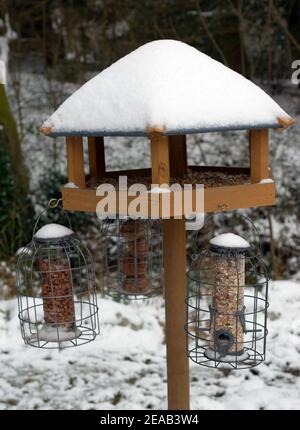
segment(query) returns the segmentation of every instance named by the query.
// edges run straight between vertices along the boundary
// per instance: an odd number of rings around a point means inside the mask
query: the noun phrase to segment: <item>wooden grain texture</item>
[[[210,212],[216,212],[233,210],[241,208],[246,208],[266,206],[275,204],[275,183],[257,184],[250,184],[210,188],[204,189],[204,209],[205,213]]]
[[[185,306],[186,288],[186,244],[185,219],[171,219],[163,221],[163,237],[164,271],[165,302],[166,318],[166,337],[167,359],[168,397],[168,408],[171,410],[189,410],[189,360],[186,353],[186,334],[184,330],[184,326],[186,322],[186,310]]]
[[[175,135],[173,136],[169,136],[169,148],[170,170],[170,177],[184,177],[187,173],[187,158],[186,135]]]
[[[255,129],[249,131],[249,138],[250,160],[250,170],[251,182],[254,183],[260,182],[263,179],[269,178],[269,136],[269,129]]]
[[[68,181],[73,183],[80,188],[85,188],[85,183],[84,162],[83,145],[83,141],[82,137],[66,137],[67,151],[67,163]]]
[[[160,133],[151,133],[150,137],[151,147],[151,155],[152,177],[152,184],[169,184],[170,177],[169,158],[169,138]]]
[[[101,136],[97,137],[88,137],[88,143],[89,165],[90,173],[91,177],[97,181],[102,180],[105,176],[105,159],[104,138]]]
[[[185,410],[189,409],[189,360],[186,353],[186,335],[184,329],[186,314],[185,304],[186,286],[186,253],[185,218],[177,220],[173,219],[167,219],[163,221],[164,288],[165,294],[166,330],[167,368],[168,392],[168,410]],[[182,175],[183,169],[184,159],[169,155],[170,139],[162,134],[158,133],[154,133],[150,136],[151,144],[152,178],[152,183],[159,184],[169,184],[171,168],[174,176]],[[173,165],[169,164],[174,161]]]

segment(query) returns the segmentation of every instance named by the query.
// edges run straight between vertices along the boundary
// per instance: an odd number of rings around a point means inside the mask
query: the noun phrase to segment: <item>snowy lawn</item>
[[[17,303],[15,299],[0,302],[0,409],[160,409],[166,407],[166,379],[164,333],[163,327],[164,312],[162,299],[158,298],[147,303],[133,303],[126,305],[100,298],[101,334],[96,341],[84,346],[62,351],[41,350],[24,346],[20,337],[17,315]],[[191,363],[191,404],[193,409],[300,409],[300,284],[292,281],[276,281],[271,284],[270,291],[269,335],[266,362],[260,366],[251,370],[235,371],[225,371],[203,368]]]

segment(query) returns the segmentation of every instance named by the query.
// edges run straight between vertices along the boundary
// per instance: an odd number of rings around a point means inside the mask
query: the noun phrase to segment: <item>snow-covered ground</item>
[[[97,340],[87,345],[62,351],[39,350],[23,345],[20,335],[17,314],[17,304],[15,299],[0,302],[0,409],[161,409],[166,407],[166,378],[164,332],[163,326],[164,312],[162,299],[158,298],[147,303],[133,303],[126,305],[106,299],[100,298],[101,333]],[[300,284],[292,281],[276,281],[271,284],[270,293],[269,334],[266,362],[253,370],[226,371],[203,368],[191,363],[191,405],[193,409],[300,409]]]

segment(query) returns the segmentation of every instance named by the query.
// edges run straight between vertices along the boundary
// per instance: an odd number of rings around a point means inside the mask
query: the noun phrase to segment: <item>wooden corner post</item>
[[[186,353],[186,334],[184,330],[184,326],[186,321],[186,309],[185,305],[186,289],[186,244],[185,219],[164,219],[163,224],[164,281],[165,304],[166,318],[166,326],[165,330],[166,338],[167,362],[168,397],[168,410],[189,410],[189,360]],[[170,172],[175,176],[180,176],[185,170],[186,166],[182,166],[180,162],[171,165],[175,148],[169,146],[177,143],[160,132],[150,132],[152,164],[152,183],[157,184],[170,183]],[[186,163],[186,159],[183,157],[181,162]],[[178,168],[177,172],[173,170]]]
[[[75,136],[77,137],[66,137],[67,149],[67,163],[68,181],[73,183],[80,188],[85,188],[85,181],[84,164],[83,141],[82,137]]]
[[[249,131],[249,141],[250,163],[250,169],[251,183],[259,183],[261,180],[269,178],[269,129],[255,129]]]
[[[101,135],[96,137],[92,136],[88,138],[88,144],[89,164],[90,174],[93,179],[97,182],[105,177],[105,169],[106,171],[105,162],[105,158],[104,139]]]

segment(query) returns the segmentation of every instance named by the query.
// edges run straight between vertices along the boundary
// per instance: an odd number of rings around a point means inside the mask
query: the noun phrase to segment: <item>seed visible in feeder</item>
[[[128,220],[121,227],[121,233],[125,240],[127,252],[127,256],[125,256],[121,262],[121,270],[125,277],[122,283],[121,290],[126,294],[147,294],[150,290],[150,283],[147,277],[148,265],[147,256],[148,258],[148,244],[145,235],[145,227],[143,221],[137,220]]]
[[[245,273],[245,260],[244,253],[250,247],[249,243],[242,238],[231,233],[227,233],[214,238],[210,242],[210,249],[212,253],[211,271],[210,276],[213,287],[212,296],[210,331],[210,348],[205,352],[208,358],[226,362],[232,360],[232,355],[238,360],[244,360],[248,357],[244,355],[244,295]]]
[[[60,243],[63,239],[71,237],[75,233],[71,230],[61,225],[55,224],[49,224],[44,226],[35,234],[34,239],[37,243],[45,242],[48,246],[48,252],[41,256],[39,260],[39,265],[43,303],[45,326],[39,334],[39,336],[57,338],[54,340],[60,340],[60,329],[69,332],[69,336],[72,331],[72,337],[75,338],[82,333],[76,331],[74,301],[72,279],[72,273],[69,259]],[[63,336],[66,337],[66,332]]]

